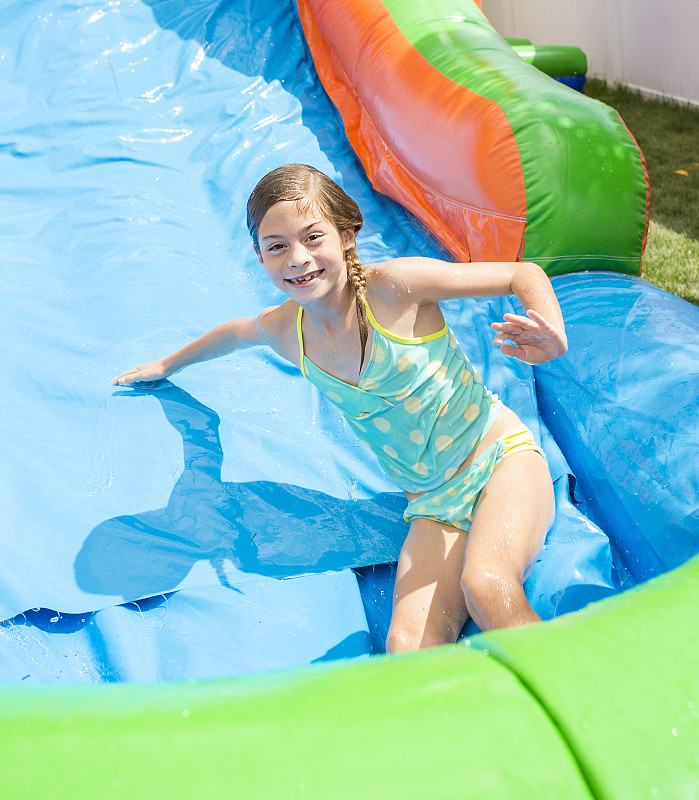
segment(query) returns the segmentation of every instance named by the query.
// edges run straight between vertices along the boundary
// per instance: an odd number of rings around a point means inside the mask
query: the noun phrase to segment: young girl
[[[562,314],[547,276],[533,263],[447,263],[418,256],[361,266],[354,241],[364,222],[357,204],[333,181],[310,166],[294,164],[272,171],[259,182],[248,200],[248,225],[259,262],[272,282],[290,298],[252,318],[239,318],[219,326],[170,356],[123,373],[113,383],[128,384],[165,378],[188,365],[256,345],[266,345],[297,366],[339,410],[360,439],[375,453],[382,467],[409,499],[404,518],[411,524],[399,557],[387,651],[394,652],[456,641],[470,614],[482,630],[523,624],[539,620],[523,593],[522,582],[554,519],[553,488],[544,456],[516,415],[487,390],[443,319],[438,301],[454,298],[516,294],[528,316],[505,314],[503,322],[494,323],[495,342],[505,354],[531,364],[541,364],[567,351]]]

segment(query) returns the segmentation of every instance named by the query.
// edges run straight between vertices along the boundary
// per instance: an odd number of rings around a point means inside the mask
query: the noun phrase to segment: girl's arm
[[[111,384],[128,385],[134,383],[164,379],[192,364],[212,359],[245,348],[268,343],[261,331],[261,322],[278,307],[269,307],[253,318],[238,318],[216,327],[179,350],[161,359],[146,363],[123,373],[113,380]]]
[[[492,327],[497,333],[494,342],[504,354],[532,364],[544,363],[567,352],[567,341],[562,314],[549,278],[539,266],[530,262],[476,262],[459,264],[418,257],[398,259],[377,266],[372,272],[372,282],[387,301],[391,294],[396,302],[408,302],[420,306],[445,300],[466,297],[488,297],[514,294],[526,310],[526,316],[505,313],[503,322],[493,323]],[[509,340],[514,343],[515,347],[504,343]]]

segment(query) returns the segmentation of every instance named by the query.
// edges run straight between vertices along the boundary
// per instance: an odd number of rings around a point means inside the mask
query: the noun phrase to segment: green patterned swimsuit
[[[512,449],[512,443],[500,439],[465,470],[456,475],[457,470],[490,429],[502,407],[497,397],[485,387],[480,376],[464,354],[453,333],[446,324],[439,332],[420,338],[406,338],[395,335],[379,325],[367,303],[367,316],[374,330],[370,357],[357,386],[338,379],[317,366],[304,355],[302,327],[303,309],[299,308],[297,323],[301,370],[340,411],[360,440],[374,452],[385,471],[403,491],[427,493],[408,504],[406,519],[423,516],[438,519],[467,530],[479,495],[497,463]],[[518,449],[541,450],[533,444],[530,432],[525,427],[513,444]]]

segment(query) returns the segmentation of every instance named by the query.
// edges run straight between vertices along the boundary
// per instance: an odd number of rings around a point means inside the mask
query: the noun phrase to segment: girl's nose
[[[303,243],[297,242],[290,245],[289,251],[288,264],[293,267],[306,267],[310,262],[310,255],[307,249]]]

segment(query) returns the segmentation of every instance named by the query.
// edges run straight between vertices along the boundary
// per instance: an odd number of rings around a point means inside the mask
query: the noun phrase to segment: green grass
[[[586,94],[616,109],[636,139],[646,159],[651,187],[650,223],[642,275],[646,280],[699,306],[699,108],[682,105],[669,101],[648,99],[624,87],[611,87],[601,80],[588,79]]]

